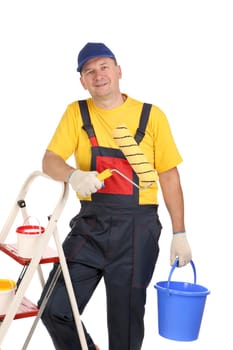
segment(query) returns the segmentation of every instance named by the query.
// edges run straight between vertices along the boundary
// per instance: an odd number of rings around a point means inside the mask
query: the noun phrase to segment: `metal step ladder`
[[[26,204],[26,197],[32,184],[36,179],[41,178],[57,183],[41,171],[35,171],[28,176],[21,189],[15,201],[12,209],[0,233],[0,251],[8,256],[23,266],[22,271],[18,279],[16,291],[8,310],[5,315],[0,315],[0,346],[1,346],[13,321],[19,319],[30,317],[34,317],[34,321],[22,348],[22,350],[26,350],[31,338],[38,323],[45,307],[48,299],[61,272],[64,278],[71,305],[76,326],[82,349],[83,350],[88,350],[85,336],[83,328],[68,269],[57,227],[58,220],[64,208],[68,198],[69,188],[68,183],[57,182],[61,187],[61,193],[53,211],[49,218],[47,226],[44,232],[40,237],[37,248],[32,258],[24,258],[19,255],[16,243],[10,243],[6,242],[13,224],[21,210],[24,220],[29,217]],[[59,263],[59,267],[51,283],[50,287],[39,308],[25,296],[29,286],[35,273],[38,272],[42,288],[45,284],[45,281],[41,265],[48,263]],[[55,250],[48,246],[51,237],[53,237],[55,242],[56,248]]]

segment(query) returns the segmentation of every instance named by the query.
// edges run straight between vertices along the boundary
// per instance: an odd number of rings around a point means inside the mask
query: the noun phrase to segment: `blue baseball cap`
[[[108,57],[113,59],[116,61],[115,55],[113,53],[105,44],[101,43],[98,43],[90,42],[86,44],[79,53],[78,58],[78,64],[77,71],[80,72],[81,72],[82,68],[87,61],[93,58],[100,57]]]

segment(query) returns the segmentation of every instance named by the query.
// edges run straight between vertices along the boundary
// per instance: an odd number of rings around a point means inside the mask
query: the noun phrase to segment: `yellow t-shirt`
[[[67,161],[73,154],[77,167],[82,170],[90,171],[91,151],[91,145],[85,130],[82,129],[83,124],[78,103],[77,101],[68,105],[47,148],[60,156]],[[182,160],[181,156],[177,148],[167,119],[164,113],[158,107],[153,105],[150,112],[150,116],[147,125],[145,135],[140,143],[140,147],[150,164],[157,170],[158,174],[177,166]],[[112,136],[112,131],[118,126],[124,124],[134,136],[138,127],[143,103],[127,96],[126,101],[118,107],[110,110],[104,110],[96,106],[90,97],[87,101],[91,120],[99,145],[103,147],[118,148]],[[158,186],[154,185],[146,189],[140,190],[139,197],[139,204],[158,204]],[[86,200],[91,200],[91,197],[85,197]],[[84,199],[78,196],[79,199]]]

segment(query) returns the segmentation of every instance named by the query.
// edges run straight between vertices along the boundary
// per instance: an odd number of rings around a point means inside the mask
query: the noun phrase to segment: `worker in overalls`
[[[92,96],[86,100],[76,101],[68,105],[43,156],[43,171],[55,180],[69,183],[76,193],[82,208],[70,222],[70,232],[63,243],[63,247],[81,315],[102,278],[106,287],[107,322],[109,337],[109,350],[141,350],[144,336],[144,317],[147,289],[152,277],[159,252],[159,240],[162,227],[158,214],[158,182],[140,189],[140,175],[136,173],[113,137],[112,133],[114,129],[123,124],[128,128],[148,161],[158,173],[162,195],[171,219],[171,240],[170,265],[179,257],[179,266],[185,266],[191,260],[191,251],[185,230],[183,194],[177,167],[183,160],[176,146],[167,118],[157,106],[141,102],[120,91],[119,82],[122,76],[121,69],[112,51],[102,43],[89,43],[79,52],[77,70],[80,74],[80,81],[84,89]],[[61,275],[43,311],[42,319],[57,350],[80,350],[81,346],[63,277]],[[83,325],[89,350],[98,349],[87,328]],[[97,176],[107,169],[111,169],[111,176],[103,180]],[[56,264],[51,272],[46,286],[42,294],[41,301],[57,267]],[[67,163],[71,156],[75,157],[76,169]]]

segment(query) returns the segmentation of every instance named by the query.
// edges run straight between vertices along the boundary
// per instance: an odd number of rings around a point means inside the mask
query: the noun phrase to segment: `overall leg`
[[[92,295],[102,276],[103,256],[103,247],[105,243],[102,232],[106,230],[104,224],[98,225],[95,214],[85,215],[81,209],[81,213],[71,221],[71,232],[67,237],[63,245],[64,252],[67,260],[68,267],[74,290],[80,314],[81,314]],[[47,303],[41,318],[49,333],[57,350],[81,350],[80,342],[78,338],[77,331],[67,291],[62,272]],[[55,266],[49,277],[39,302],[39,306],[42,301],[57,266]],[[95,346],[90,336],[84,328],[85,333],[89,350],[94,350]],[[103,242],[98,242],[98,237],[102,238]]]
[[[61,274],[57,283],[47,303],[41,318],[49,333],[57,350],[81,350],[81,347],[75,322],[67,291],[62,273]],[[97,270],[77,263],[68,264],[70,276],[72,281],[78,307],[80,313],[81,315],[98,283],[101,277],[101,273]],[[95,346],[90,336],[83,325],[88,347],[91,350],[96,350]],[[51,273],[46,285],[49,286],[53,274],[56,268],[56,265]],[[41,297],[41,301],[46,290],[45,288]]]
[[[154,207],[153,210],[138,212],[133,215],[121,215],[112,217],[111,242],[109,252],[109,262],[104,275],[107,293],[108,322],[109,336],[109,350],[140,350],[141,348],[144,336],[144,318],[146,298],[146,289],[152,277],[159,250],[158,242],[161,230],[161,225]]]

